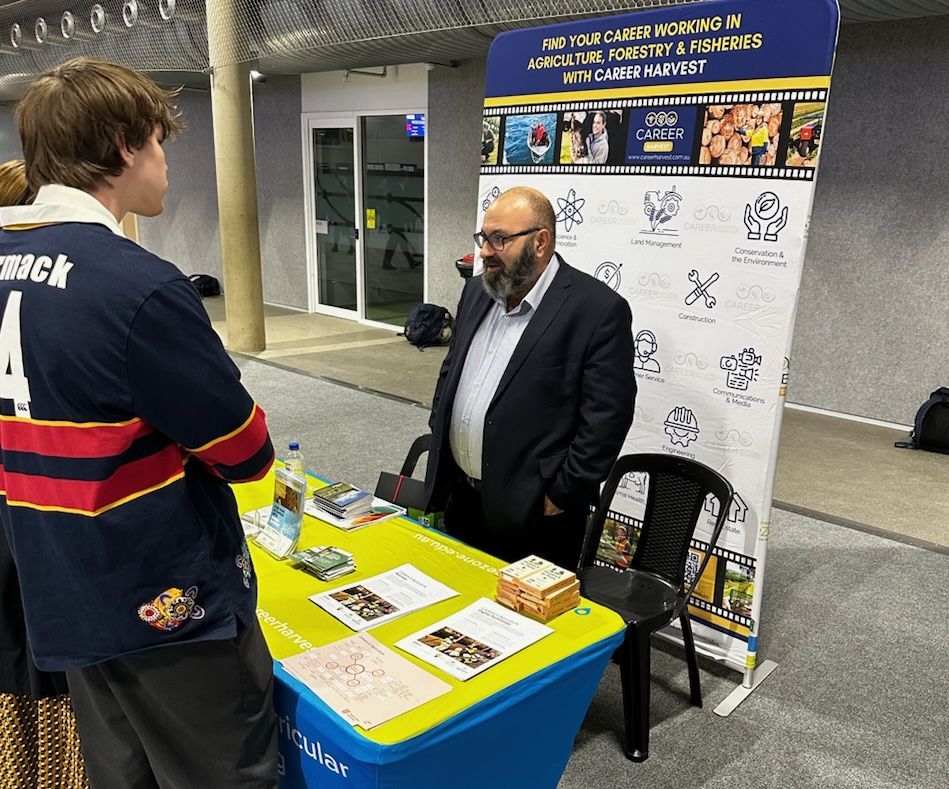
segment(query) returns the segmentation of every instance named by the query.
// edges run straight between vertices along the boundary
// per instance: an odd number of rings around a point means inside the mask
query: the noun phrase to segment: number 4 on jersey
[[[0,327],[0,399],[8,399],[14,402],[15,416],[30,417],[30,395],[29,382],[24,371],[21,344],[20,311],[22,291],[10,291]]]

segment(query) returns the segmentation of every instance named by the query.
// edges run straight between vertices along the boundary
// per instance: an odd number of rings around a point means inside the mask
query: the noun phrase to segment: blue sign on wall
[[[615,89],[825,76],[831,73],[839,12],[836,0],[711,0],[705,2],[503,33],[496,38],[489,53],[485,99],[603,90],[605,94]]]
[[[421,138],[425,136],[425,114],[417,113],[419,114],[408,114],[405,116],[406,120],[406,136],[413,138]]]

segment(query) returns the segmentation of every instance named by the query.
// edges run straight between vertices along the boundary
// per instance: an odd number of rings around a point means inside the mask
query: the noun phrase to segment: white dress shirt
[[[479,481],[482,476],[482,453],[485,416],[519,341],[560,267],[559,258],[555,255],[524,299],[511,311],[506,310],[506,299],[496,299],[475,334],[467,354],[452,409],[449,433],[449,442],[454,460],[465,475]]]

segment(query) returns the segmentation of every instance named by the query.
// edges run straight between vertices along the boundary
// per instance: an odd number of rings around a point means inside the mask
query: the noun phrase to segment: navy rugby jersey
[[[256,583],[229,482],[261,478],[272,464],[273,450],[263,414],[239,381],[239,372],[213,330],[196,290],[177,268],[110,230],[108,224],[65,222],[35,226],[9,226],[0,232],[0,488],[0,513],[18,566],[29,637],[36,664],[43,670],[75,669],[121,655],[177,643],[234,637],[238,619],[249,624],[255,615]]]

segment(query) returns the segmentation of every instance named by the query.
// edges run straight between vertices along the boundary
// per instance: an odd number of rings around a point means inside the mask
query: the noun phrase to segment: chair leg
[[[650,689],[650,633],[637,631],[635,627],[628,626],[622,652],[622,658],[620,662],[625,724],[625,753],[627,758],[635,762],[645,761],[648,756]]]
[[[679,619],[682,631],[689,676],[691,704],[698,707],[702,707],[701,687],[693,636],[688,611],[684,610]]]

